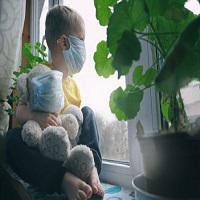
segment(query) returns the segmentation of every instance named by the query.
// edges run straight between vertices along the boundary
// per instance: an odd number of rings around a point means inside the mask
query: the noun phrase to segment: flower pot
[[[186,190],[189,196],[191,195],[200,197],[200,183],[200,138],[195,137],[191,136],[186,133],[177,133],[173,134],[158,135],[147,137],[139,138],[139,142],[143,160],[144,171],[144,175],[147,181],[147,186],[149,191],[153,193],[159,188],[160,194],[164,195],[177,196],[181,196]]]
[[[135,200],[184,200],[199,200],[199,197],[194,197],[194,195],[190,193],[193,191],[186,190],[180,195],[174,195],[166,194],[162,194],[162,191],[166,188],[162,188],[162,186],[154,185],[156,184],[150,181],[142,174],[139,175],[133,179],[132,184],[135,190]],[[149,187],[151,184],[151,187],[155,187],[154,190],[154,192],[150,191],[149,192]],[[169,190],[173,190],[173,187],[170,187]],[[195,190],[196,190],[196,188],[192,189]]]

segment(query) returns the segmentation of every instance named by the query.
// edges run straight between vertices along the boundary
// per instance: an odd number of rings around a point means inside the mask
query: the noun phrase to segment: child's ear
[[[63,51],[64,50],[69,49],[69,43],[66,35],[63,34],[63,36],[62,34],[59,40],[60,45]]]

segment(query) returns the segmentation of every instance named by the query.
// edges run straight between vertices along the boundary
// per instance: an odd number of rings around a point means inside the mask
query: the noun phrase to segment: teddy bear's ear
[[[27,103],[28,99],[28,94],[27,83],[27,79],[28,75],[29,74],[23,73],[18,77],[17,82],[17,91],[23,102]]]

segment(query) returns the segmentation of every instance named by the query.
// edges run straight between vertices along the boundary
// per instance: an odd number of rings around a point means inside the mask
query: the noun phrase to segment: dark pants
[[[15,128],[8,131],[6,146],[6,152],[7,160],[13,169],[19,176],[21,178],[25,181],[33,185],[38,186],[42,189],[46,191],[47,193],[60,192],[60,189],[63,177],[66,171],[66,168],[62,167],[62,162],[58,161],[52,160],[41,155],[38,149],[29,147],[22,141],[21,132],[22,128]],[[99,148],[99,137],[94,114],[92,110],[88,107],[83,107],[82,109],[84,120],[83,119],[82,131],[79,142],[79,144],[84,144],[88,146],[92,151],[94,156],[95,164],[99,173],[100,173],[102,160]]]

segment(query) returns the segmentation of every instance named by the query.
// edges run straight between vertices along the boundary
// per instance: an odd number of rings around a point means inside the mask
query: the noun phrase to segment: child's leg
[[[94,113],[89,107],[86,106],[82,108],[83,116],[84,121],[83,119],[82,129],[79,141],[79,144],[83,144],[89,147],[91,150],[93,154],[95,163],[98,173],[100,173],[101,169],[102,160],[100,151],[99,146],[99,135],[96,123],[96,121]]]
[[[94,113],[88,106],[82,108],[83,116],[84,122],[83,120],[82,130],[79,143],[87,145],[91,150],[93,153],[95,164],[95,166],[91,173],[91,174],[88,181],[89,184],[92,188],[94,194],[97,194],[103,196],[103,190],[99,180],[99,176],[98,174],[100,173],[101,169],[102,160],[100,151],[99,146],[99,136]]]
[[[62,167],[62,162],[52,160],[42,156],[38,149],[31,148],[26,145],[22,140],[21,135],[21,128],[16,128],[9,131],[8,133],[6,147],[6,154],[8,162],[16,173],[25,181],[33,185],[37,186],[41,188],[45,191],[49,193],[60,192],[61,185],[66,169]]]

